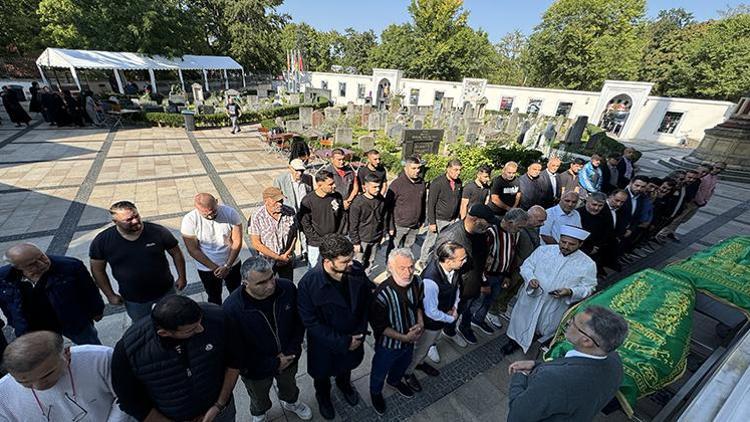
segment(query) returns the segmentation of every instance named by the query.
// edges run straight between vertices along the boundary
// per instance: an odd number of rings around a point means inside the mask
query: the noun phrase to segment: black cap
[[[499,224],[499,221],[496,216],[491,209],[487,206],[483,204],[478,203],[471,206],[467,214],[474,217],[483,219],[491,224]]]

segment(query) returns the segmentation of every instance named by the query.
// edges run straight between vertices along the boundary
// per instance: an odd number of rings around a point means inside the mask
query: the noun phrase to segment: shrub
[[[540,151],[529,149],[524,149],[516,144],[508,145],[502,142],[490,142],[486,146],[468,145],[461,143],[452,144],[449,148],[449,155],[428,154],[423,157],[427,166],[426,180],[431,180],[444,172],[448,162],[452,157],[460,160],[462,164],[461,178],[465,181],[474,179],[478,167],[485,164],[489,165],[494,169],[500,169],[507,161],[516,161],[519,165],[519,171],[523,172],[528,165],[540,159],[542,155]]]

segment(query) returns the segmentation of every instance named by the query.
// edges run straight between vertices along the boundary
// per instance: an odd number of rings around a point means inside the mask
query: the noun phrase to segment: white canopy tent
[[[36,61],[39,72],[44,83],[49,84],[42,67],[69,69],[74,80],[80,90],[81,86],[76,69],[113,69],[120,94],[125,92],[118,70],[148,70],[152,87],[156,92],[156,82],[154,70],[176,70],[183,88],[185,87],[182,70],[202,70],[204,79],[205,90],[209,91],[208,76],[208,70],[222,70],[226,89],[229,89],[229,82],[227,70],[238,70],[242,71],[243,86],[246,86],[244,70],[241,65],[228,56],[214,56],[186,55],[181,57],[171,58],[160,56],[150,56],[138,53],[46,48]]]

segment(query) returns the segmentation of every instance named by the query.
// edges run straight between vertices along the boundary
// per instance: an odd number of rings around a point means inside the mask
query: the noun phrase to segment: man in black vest
[[[142,318],[129,328],[115,347],[112,360],[112,382],[122,410],[139,420],[158,421],[172,420],[176,421],[199,420],[222,422],[235,420],[235,408],[232,393],[239,375],[241,348],[235,342],[237,330],[233,328],[218,305],[206,303],[198,304],[186,296],[170,295],[161,299],[152,310],[150,318]]]
[[[442,330],[457,320],[458,316],[459,288],[460,270],[467,258],[465,248],[458,243],[449,241],[443,243],[436,248],[435,253],[436,259],[431,260],[421,274],[423,286],[424,331],[415,345],[411,363],[405,372],[405,381],[412,390],[419,392],[423,389],[414,372],[416,368],[430,376],[439,376],[439,371],[425,362],[428,351],[438,338]]]
[[[351,383],[351,371],[362,363],[364,355],[363,341],[367,334],[368,312],[371,294],[371,284],[360,264],[353,260],[354,250],[352,243],[341,234],[329,234],[322,237],[320,244],[321,261],[303,276],[298,285],[298,306],[301,319],[307,331],[307,371],[313,379],[320,413],[326,419],[330,420],[336,417],[330,394],[331,388],[330,377],[335,377],[337,386],[349,404],[355,406],[359,401],[359,396]]]

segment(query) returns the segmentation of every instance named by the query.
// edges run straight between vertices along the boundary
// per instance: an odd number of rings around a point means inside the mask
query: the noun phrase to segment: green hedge
[[[264,120],[297,114],[299,113],[299,107],[308,106],[318,109],[325,108],[328,104],[327,100],[314,104],[287,105],[259,111],[253,111],[243,112],[240,118],[240,123],[258,123]],[[172,127],[184,127],[184,119],[182,114],[178,113],[146,112],[139,115],[134,119],[157,125]],[[230,125],[230,118],[224,113],[216,113],[212,114],[195,114],[196,127],[225,127]]]
[[[458,158],[462,164],[461,178],[465,181],[473,180],[476,175],[477,168],[486,163],[494,169],[500,169],[507,161],[516,161],[519,165],[519,172],[524,173],[527,166],[541,158],[542,152],[530,149],[523,149],[520,145],[513,143],[509,145],[503,142],[490,142],[485,147],[460,143],[454,144],[449,148],[449,156],[428,154],[423,157],[426,162],[427,169],[426,180],[431,180],[445,172],[448,161],[452,158]]]

